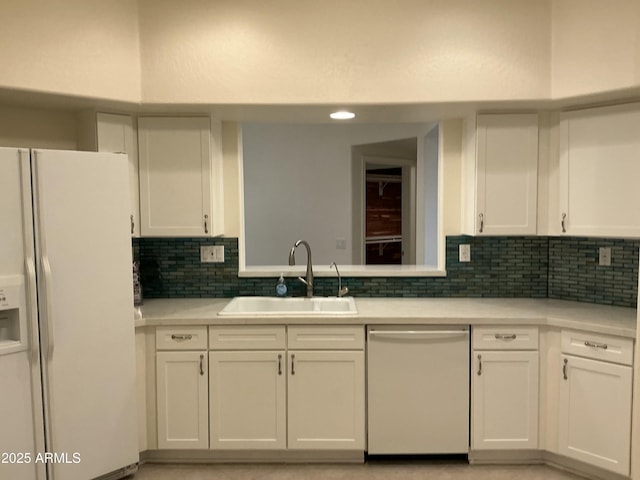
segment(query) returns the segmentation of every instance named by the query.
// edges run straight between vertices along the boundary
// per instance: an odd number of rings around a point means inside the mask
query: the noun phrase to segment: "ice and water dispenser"
[[[15,350],[16,347],[26,346],[26,319],[25,290],[23,277],[19,276],[8,276],[4,277],[0,277],[0,354]]]

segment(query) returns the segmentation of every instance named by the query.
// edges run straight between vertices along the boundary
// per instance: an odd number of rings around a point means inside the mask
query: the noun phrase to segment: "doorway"
[[[354,219],[360,219],[354,223],[354,258],[366,265],[413,265],[416,260],[416,187],[417,139],[413,138],[365,145],[353,147]]]

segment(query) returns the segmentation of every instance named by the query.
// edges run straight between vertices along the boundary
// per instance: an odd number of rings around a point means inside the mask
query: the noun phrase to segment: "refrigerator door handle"
[[[28,313],[29,317],[28,321],[30,336],[30,354],[32,363],[38,363],[38,345],[39,341],[38,336],[38,327],[36,311],[37,299],[37,291],[35,263],[33,258],[27,257],[25,260],[25,266],[27,274],[28,296],[28,304],[30,307]]]
[[[53,329],[51,323],[53,316],[53,311],[51,295],[52,281],[51,269],[49,261],[46,256],[42,256],[41,261],[42,270],[44,274],[44,291],[46,314],[46,321],[43,322],[46,326],[47,349],[46,356],[50,362],[53,356],[54,348]]]

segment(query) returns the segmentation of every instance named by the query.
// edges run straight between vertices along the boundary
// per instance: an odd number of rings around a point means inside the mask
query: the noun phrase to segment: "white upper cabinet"
[[[593,236],[636,237],[640,235],[640,190],[637,183],[640,178],[640,104],[625,105],[591,109],[561,114],[560,122],[559,207],[557,222],[558,230],[563,234]]]
[[[537,234],[537,183],[538,161],[538,114],[481,114],[467,123],[466,148],[463,174],[464,222],[465,233],[476,235],[526,235]]]
[[[135,238],[140,236],[139,184],[138,171],[138,146],[132,117],[128,115],[101,113],[96,113],[97,151],[102,152],[127,153],[129,160],[129,174],[131,217],[131,235]]]
[[[212,236],[221,234],[222,220],[220,196],[221,177],[215,166],[219,163],[213,161],[220,147],[218,142],[213,146],[211,122],[208,117],[141,117],[138,121],[140,164],[140,192],[141,232],[142,236],[168,237],[173,236]]]

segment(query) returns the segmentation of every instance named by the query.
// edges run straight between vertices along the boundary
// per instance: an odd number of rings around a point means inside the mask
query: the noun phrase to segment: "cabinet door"
[[[97,127],[97,151],[102,152],[127,153],[129,161],[129,174],[131,217],[131,234],[134,238],[140,236],[139,182],[138,166],[139,168],[137,138],[134,131],[132,116],[115,114],[97,113],[96,117]]]
[[[474,351],[474,362],[471,373],[473,385],[472,396],[472,449],[536,449],[538,441],[538,351]]]
[[[562,355],[563,372],[559,372],[562,376],[560,388],[559,429],[559,453],[623,475],[629,475],[630,448],[632,367],[620,365],[567,355]]]
[[[614,236],[612,237],[640,236],[640,209],[633,207],[640,204],[640,190],[638,186],[640,169],[640,104],[586,110],[564,114],[561,118],[560,127],[559,201],[560,210],[556,224],[562,233],[573,235]]]
[[[207,359],[205,351],[191,351],[189,352],[158,352],[156,357],[157,369],[157,391],[158,449],[208,449],[208,392]]]
[[[286,449],[286,361],[284,351],[217,351],[209,353],[210,369],[210,387],[211,449]]]
[[[329,449],[364,450],[364,351],[302,351],[298,350],[288,352],[288,448],[293,449]]]
[[[138,122],[139,132],[141,235],[146,236],[210,236],[214,233],[212,229],[212,191],[210,137],[210,123],[207,117],[179,118],[153,117],[141,117]]]
[[[535,234],[537,229],[537,175],[538,153],[538,114],[504,114],[502,115],[478,115],[477,122],[476,233],[489,235],[524,234]]]

